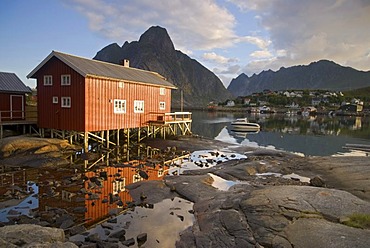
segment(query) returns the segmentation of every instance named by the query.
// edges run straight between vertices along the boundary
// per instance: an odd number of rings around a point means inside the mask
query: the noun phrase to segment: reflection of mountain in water
[[[331,155],[348,151],[341,148],[348,143],[363,144],[369,144],[370,138],[370,122],[369,118],[349,117],[331,117],[325,116],[303,117],[299,115],[290,116],[286,115],[248,115],[240,113],[217,113],[207,114],[207,112],[193,112],[193,125],[192,129],[193,133],[231,143],[236,143],[248,146],[261,146],[268,147],[310,155]],[[231,131],[230,124],[234,119],[247,116],[249,120],[259,123],[261,127],[261,132],[254,134],[250,134],[236,133]]]
[[[335,136],[331,135],[325,136],[313,135],[291,134],[287,133],[285,134],[277,132],[266,132],[262,131],[257,134],[253,135],[247,135],[246,138],[235,137],[233,131],[228,131],[230,136],[234,136],[238,143],[242,145],[254,146],[254,144],[258,144],[259,146],[294,152],[297,153],[301,153],[306,155],[319,156],[331,155],[336,154],[339,152],[346,152],[342,147],[347,143],[356,143],[360,142],[357,139],[344,136]]]

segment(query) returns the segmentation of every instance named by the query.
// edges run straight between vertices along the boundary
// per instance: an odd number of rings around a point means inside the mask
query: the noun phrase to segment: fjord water
[[[310,116],[279,114],[256,114],[221,112],[193,111],[193,115],[192,132],[201,136],[241,145],[257,147],[264,147],[292,152],[302,154],[308,156],[328,156],[346,154],[350,152],[348,149],[342,148],[347,144],[366,144],[370,145],[370,117],[340,116],[331,117],[326,115]],[[260,123],[261,129],[258,133],[245,133],[235,132],[231,130],[231,122],[237,118],[242,118],[247,117],[250,122]],[[366,155],[360,152],[359,155]]]

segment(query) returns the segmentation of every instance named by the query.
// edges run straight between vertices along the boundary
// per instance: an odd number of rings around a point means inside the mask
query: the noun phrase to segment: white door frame
[[[21,115],[22,113],[22,119],[24,119],[24,96],[22,95],[10,95],[10,119],[13,119],[13,97],[21,97],[22,101],[21,112],[22,110]]]

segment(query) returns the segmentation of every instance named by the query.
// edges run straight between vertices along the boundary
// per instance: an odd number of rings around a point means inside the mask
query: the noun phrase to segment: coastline
[[[370,190],[368,157],[302,157],[286,152],[239,146],[238,147],[222,142],[200,137],[185,136],[170,140],[149,139],[147,145],[162,150],[175,147],[177,151],[215,150],[225,150],[246,155],[248,159],[228,161],[209,168],[187,171],[181,176],[166,176],[163,181],[142,181],[127,187],[137,204],[156,204],[168,198],[180,197],[194,203],[193,212],[195,223],[181,233],[175,247],[197,247],[215,244],[219,247],[254,247],[258,246],[271,247],[368,247],[370,243],[370,229],[357,229],[345,225],[345,221],[354,213],[370,213]],[[243,184],[235,184],[225,192],[212,186],[215,180],[211,175],[215,175],[225,180],[243,182]],[[285,175],[294,174],[311,179],[312,183],[302,182],[293,175],[289,178],[277,177],[278,174]],[[4,161],[22,159],[19,155],[22,146],[18,143],[17,152],[7,157]],[[43,153],[43,157],[49,161],[56,159],[54,150]],[[41,144],[39,139],[34,143],[31,138],[32,150]],[[338,239],[338,235],[346,236],[346,240]],[[4,155],[4,142],[0,148]],[[50,162],[47,166],[59,166]],[[305,232],[311,229],[319,232]],[[27,152],[27,145],[22,148]],[[61,146],[55,143],[56,148]]]

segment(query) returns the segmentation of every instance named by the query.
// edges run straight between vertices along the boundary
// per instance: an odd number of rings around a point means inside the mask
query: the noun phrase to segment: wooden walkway
[[[37,131],[33,128],[36,127],[37,123],[37,107],[35,106],[26,106],[26,110],[24,111],[0,111],[0,139],[2,139],[4,134],[4,127],[15,126],[21,127],[23,131],[23,134],[26,133],[26,128],[28,125],[30,134],[32,130]],[[10,116],[14,116],[15,117],[10,117]]]
[[[179,134],[184,135],[191,134],[192,112],[175,112],[173,113],[166,113],[158,115],[158,113],[152,113],[158,116],[156,121],[149,121],[149,128],[150,132],[148,136],[155,136],[159,131],[164,139],[166,134],[175,135]]]

